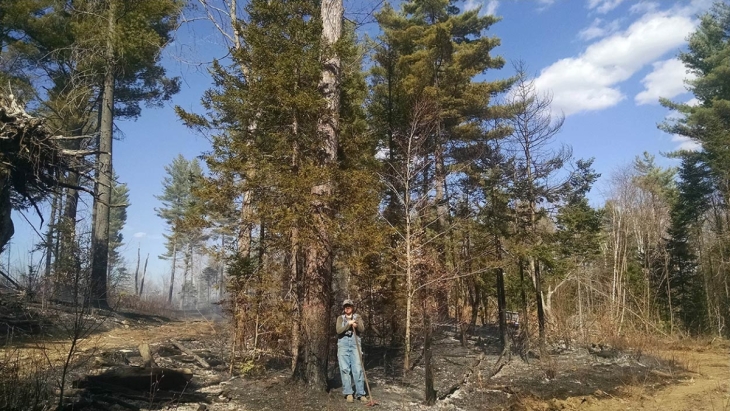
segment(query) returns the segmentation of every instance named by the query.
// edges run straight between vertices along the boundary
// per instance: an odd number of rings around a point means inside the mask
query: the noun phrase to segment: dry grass
[[[171,305],[167,303],[166,299],[162,297],[150,298],[143,299],[133,294],[125,293],[120,293],[112,298],[114,299],[116,310],[130,310],[142,314],[155,315],[169,317],[173,317],[175,309]]]
[[[53,399],[50,389],[52,383],[56,380],[56,376],[52,369],[48,368],[42,355],[35,355],[19,349],[2,350],[0,357],[0,409],[11,411],[17,410],[32,411],[46,409]]]

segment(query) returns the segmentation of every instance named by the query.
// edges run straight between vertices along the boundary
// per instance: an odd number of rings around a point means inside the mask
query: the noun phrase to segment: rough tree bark
[[[2,252],[14,233],[14,227],[11,216],[12,205],[11,204],[11,187],[9,181],[9,176],[4,177],[0,177],[0,252]]]
[[[47,230],[45,242],[45,260],[44,275],[46,279],[50,279],[52,270],[52,261],[54,253],[54,244],[55,230],[58,222],[57,213],[59,208],[60,198],[60,194],[56,193],[53,197],[51,208],[51,212],[48,230]]]
[[[499,237],[495,235],[495,254],[497,258],[497,262],[500,264],[496,271],[496,282],[498,306],[499,326],[500,334],[502,341],[503,352],[510,350],[510,339],[507,332],[506,309],[506,296],[504,278],[504,271],[502,259],[502,246]]]
[[[172,267],[170,277],[170,283],[168,295],[168,303],[172,303],[174,285],[176,266],[177,246],[177,242],[176,238],[173,238],[172,262]],[[173,235],[174,237],[174,232]]]
[[[105,76],[104,76],[99,143],[99,153],[97,157],[97,180],[95,194],[92,245],[92,261],[90,301],[94,306],[101,308],[108,308],[107,293],[107,282],[110,209],[111,197],[113,124],[114,106],[115,72],[113,36],[115,31],[115,2],[109,2]]]
[[[438,235],[436,245],[440,272],[438,274],[444,276],[447,267],[446,248],[446,244],[448,241],[447,229],[449,213],[448,209],[447,188],[446,180],[447,174],[444,156],[444,144],[441,137],[441,126],[437,127],[434,157],[435,168],[434,172],[435,188],[435,195],[434,199],[437,217],[436,231]],[[435,296],[437,307],[437,319],[442,322],[448,320],[449,315],[448,304],[448,294],[443,285],[435,286]]]
[[[331,198],[334,193],[334,184],[328,172],[336,167],[337,158],[339,127],[341,61],[334,47],[341,37],[344,7],[342,0],[323,0],[321,4],[323,68],[319,87],[326,105],[318,121],[318,133],[321,139],[322,152],[318,160],[327,177],[311,188],[311,209],[314,233],[306,253],[305,264],[305,289],[302,310],[302,330],[304,354],[302,364],[298,364],[298,378],[310,385],[326,390],[327,386],[327,363],[328,359],[332,274],[332,245],[329,227],[333,217]]]
[[[136,269],[135,272],[134,276],[135,288],[135,295],[139,295],[139,271],[141,259],[141,246],[138,246],[137,259]]]

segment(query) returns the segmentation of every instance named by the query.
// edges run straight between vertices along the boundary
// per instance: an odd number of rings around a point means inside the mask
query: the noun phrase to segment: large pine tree
[[[248,3],[245,9],[247,17],[236,22],[238,38],[231,46],[232,62],[215,62],[212,71],[216,87],[207,93],[202,102],[208,113],[206,117],[177,110],[187,124],[212,134],[213,148],[204,158],[211,173],[199,191],[203,201],[218,213],[228,213],[233,203],[238,209],[238,251],[229,264],[229,290],[237,319],[249,315],[238,308],[250,303],[250,292],[270,283],[283,283],[288,292],[276,310],[288,310],[288,324],[291,335],[292,366],[295,376],[313,386],[325,388],[332,299],[332,272],[339,249],[353,256],[357,230],[355,221],[371,218],[376,209],[372,188],[373,174],[363,173],[363,168],[373,164],[374,148],[364,130],[362,108],[364,82],[360,72],[359,50],[354,44],[353,27],[334,27],[332,36],[324,34],[322,16],[330,4],[296,0],[274,2],[257,0]],[[328,24],[343,25],[341,13],[336,10],[328,18]],[[262,295],[255,292],[258,307]]]
[[[725,327],[721,323],[730,321],[730,316],[726,308],[730,300],[726,294],[712,292],[714,289],[727,288],[730,278],[730,272],[723,268],[718,273],[711,267],[716,264],[724,268],[724,253],[730,245],[727,240],[727,234],[730,230],[730,149],[727,143],[730,138],[730,6],[725,2],[716,2],[710,11],[701,16],[699,28],[689,37],[689,48],[678,57],[697,78],[688,81],[689,89],[699,102],[695,105],[675,103],[665,99],[660,101],[664,106],[677,111],[682,115],[659,126],[667,132],[688,137],[702,145],[702,153],[677,153],[682,160],[680,172],[679,196],[672,210],[672,226],[668,246],[674,268],[669,285],[675,289],[668,294],[679,293],[670,306],[673,311],[677,311],[687,327],[698,330],[703,321],[699,313],[706,312],[707,323],[712,322],[719,333]],[[708,220],[706,227],[715,236],[711,239],[703,238],[702,242],[709,251],[704,253],[706,266],[698,265],[697,252],[701,231],[698,225],[704,218]],[[702,207],[695,202],[701,198],[712,198],[712,210],[705,215],[701,216]],[[706,292],[704,302],[700,305],[701,294],[698,290],[703,288]],[[676,306],[677,299],[684,302]]]
[[[166,235],[167,241],[167,253],[159,258],[171,259],[171,270],[168,294],[168,303],[172,302],[178,253],[185,251],[187,257],[185,261],[187,266],[190,257],[189,252],[194,246],[199,233],[198,227],[189,227],[187,216],[192,211],[201,211],[195,208],[197,201],[194,189],[203,181],[203,172],[197,159],[188,160],[179,154],[165,169],[167,173],[163,181],[163,193],[155,197],[162,202],[162,207],[156,208],[157,215],[166,221],[170,233]]]

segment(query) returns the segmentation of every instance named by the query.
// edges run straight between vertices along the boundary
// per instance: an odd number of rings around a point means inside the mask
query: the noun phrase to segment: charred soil
[[[591,347],[560,344],[550,346],[541,357],[513,355],[495,372],[500,353],[492,330],[487,328],[467,339],[465,346],[453,327],[443,326],[435,336],[433,347],[433,364],[438,401],[432,406],[424,405],[424,368],[417,350],[414,368],[407,372],[402,371],[402,351],[363,344],[365,366],[376,408],[386,410],[439,409],[468,410],[677,410],[730,410],[730,345],[723,340],[702,341],[688,340],[657,343],[649,350],[606,348],[606,353]],[[227,321],[212,321],[205,316],[177,320],[156,316],[139,315],[133,318],[107,318],[99,331],[80,342],[69,375],[68,410],[136,410],[151,409],[202,410],[343,410],[366,407],[360,403],[348,404],[342,395],[334,355],[330,366],[331,388],[329,392],[316,391],[291,381],[289,367],[290,360],[281,352],[264,351],[237,353],[231,368],[231,337]],[[27,339],[22,343],[7,342],[4,351],[29,349]],[[55,340],[53,344],[60,356],[67,342]],[[142,354],[148,350],[152,362]]]

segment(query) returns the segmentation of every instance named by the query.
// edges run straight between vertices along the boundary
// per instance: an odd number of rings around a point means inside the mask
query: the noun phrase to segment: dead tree
[[[65,182],[64,175],[68,172],[82,173],[79,168],[88,169],[84,161],[85,157],[96,153],[92,151],[63,149],[61,142],[79,137],[55,136],[46,125],[44,119],[29,115],[15,99],[13,95],[0,92],[0,253],[14,234],[14,228],[11,218],[11,210],[33,208],[43,220],[37,204],[60,187],[64,187],[87,191],[82,187],[71,186]]]

